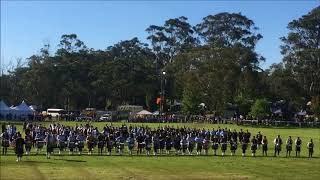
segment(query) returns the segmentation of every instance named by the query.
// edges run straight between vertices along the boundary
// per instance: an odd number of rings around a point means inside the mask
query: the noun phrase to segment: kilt
[[[212,149],[217,150],[219,146],[219,144],[218,143],[214,143],[212,146]]]
[[[129,145],[128,143],[128,147],[131,151],[134,147],[134,143],[130,143]]]
[[[301,146],[299,145],[297,145],[295,150],[297,151],[301,151]]]
[[[52,143],[48,143],[47,146],[47,151],[48,153],[52,153],[54,148],[53,144]]]
[[[16,147],[15,149],[15,153],[20,156],[22,156],[22,155],[24,152],[23,147]]]
[[[58,145],[60,149],[64,149],[66,146],[66,142],[64,141],[59,141]]]
[[[138,148],[140,149],[144,148],[144,145],[146,144],[142,143],[138,143]]]
[[[181,147],[180,143],[175,143],[174,146],[175,149],[180,150],[181,148]]]
[[[171,150],[172,146],[172,144],[170,143],[166,143],[166,150],[169,150],[167,151]]]
[[[313,148],[309,148],[309,153],[313,153]]]
[[[154,143],[153,145],[155,150],[159,149],[160,146],[159,143]]]
[[[94,145],[94,142],[89,142],[87,143],[88,149],[93,149]],[[80,144],[79,145],[80,147]]]
[[[124,150],[124,143],[118,143],[117,146],[117,148],[122,150],[123,148]]]
[[[146,144],[146,150],[149,151],[151,150],[152,146],[152,145],[153,144],[150,143]]]
[[[163,149],[165,148],[165,141],[161,140],[160,141],[160,147],[158,148]]]
[[[202,149],[202,143],[197,143],[197,151],[203,150]]]
[[[187,144],[183,144],[182,147],[183,150],[185,150],[189,147],[188,146]]]
[[[84,141],[78,141],[80,142],[76,143],[76,145],[79,149],[83,149],[84,147]],[[92,145],[94,144],[92,143],[91,143]]]
[[[194,148],[194,144],[193,143],[189,143],[188,148],[191,152]]]
[[[246,150],[247,148],[247,144],[245,143],[243,144],[242,145],[242,150]]]
[[[257,149],[257,144],[253,144],[252,146],[251,144],[251,149],[252,151],[256,151]]]
[[[209,145],[210,144],[207,143],[203,144],[203,149],[207,150],[208,148],[209,150]]]
[[[235,144],[231,144],[230,149],[231,151],[235,151],[237,149],[237,145]]]
[[[103,148],[105,143],[103,142],[105,141],[99,141],[98,144],[98,148]]]
[[[286,146],[287,151],[292,151],[292,145],[288,144]]]
[[[280,151],[281,151],[281,145],[280,144],[276,144],[275,146],[275,150]]]
[[[40,149],[43,148],[44,144],[44,142],[42,141],[36,141],[36,148]]]
[[[222,143],[221,148],[222,151],[225,151],[227,148],[227,144],[226,143]]]
[[[263,151],[267,151],[268,149],[268,145],[267,144],[263,144],[262,149],[263,147]]]
[[[10,146],[9,140],[2,140],[2,146],[5,147],[9,147],[9,144]]]
[[[30,150],[32,146],[32,142],[30,141],[25,141],[25,148],[28,149],[29,148]]]
[[[75,142],[72,142],[72,141],[68,143],[69,150],[70,149],[74,149],[76,146]]]

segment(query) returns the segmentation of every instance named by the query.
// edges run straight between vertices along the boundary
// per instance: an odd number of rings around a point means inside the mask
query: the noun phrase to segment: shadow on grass
[[[64,159],[58,159],[54,158],[53,160],[59,160],[69,162],[86,162],[88,161],[78,160]]]

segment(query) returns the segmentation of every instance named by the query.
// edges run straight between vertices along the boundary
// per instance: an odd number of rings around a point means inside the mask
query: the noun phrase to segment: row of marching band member
[[[256,151],[262,147],[262,154],[267,156],[268,146],[268,141],[266,136],[262,136],[260,132],[251,138],[251,134],[249,131],[243,132],[242,129],[238,132],[219,128],[210,130],[189,128],[185,127],[179,128],[175,128],[167,126],[154,129],[142,126],[136,127],[128,126],[124,125],[120,127],[109,126],[105,126],[100,133],[96,127],[85,125],[70,127],[58,124],[52,124],[47,128],[40,125],[34,125],[30,123],[24,127],[25,135],[24,143],[26,154],[30,153],[32,147],[36,148],[36,153],[40,152],[42,148],[46,145],[48,159],[56,147],[59,149],[59,154],[68,149],[70,154],[77,153],[82,154],[86,143],[88,154],[92,154],[94,147],[98,146],[98,154],[101,155],[106,151],[109,156],[114,149],[118,154],[122,155],[126,145],[128,150],[128,154],[132,156],[134,149],[139,154],[145,153],[149,156],[152,152],[154,155],[163,154],[169,154],[174,150],[175,154],[180,154],[184,155],[188,154],[209,155],[209,149],[212,148],[214,155],[217,155],[217,151],[220,147],[222,157],[226,154],[228,146],[232,155],[235,154],[239,144],[241,146],[242,156],[246,156],[246,152],[249,146],[254,157],[256,155]],[[10,134],[6,131],[1,135],[2,139],[3,153],[5,155],[10,143],[17,147],[15,143],[20,133]],[[282,140],[279,136],[274,139],[275,149],[275,156],[280,154],[282,144]],[[287,157],[291,155],[293,145],[293,141],[290,136],[286,142]],[[300,156],[302,142],[299,136],[295,141],[296,156]],[[308,144],[309,153],[309,157],[312,157],[314,143],[310,140]]]

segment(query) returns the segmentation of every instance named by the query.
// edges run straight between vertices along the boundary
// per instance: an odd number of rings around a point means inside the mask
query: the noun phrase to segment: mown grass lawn
[[[241,128],[244,130],[248,129],[254,136],[260,130],[262,134],[267,136],[270,144],[269,151],[270,157],[261,157],[261,150],[258,151],[258,157],[242,157],[239,147],[236,156],[230,156],[229,148],[227,152],[228,156],[223,157],[219,156],[212,156],[212,151],[209,156],[177,156],[173,155],[153,156],[121,156],[115,155],[111,156],[85,155],[80,156],[76,155],[72,156],[68,155],[55,155],[50,159],[46,159],[44,154],[36,156],[33,154],[29,156],[24,156],[22,162],[17,163],[12,148],[7,156],[0,156],[1,180],[8,179],[62,179],[60,180],[69,179],[320,179],[320,129],[304,128],[269,128],[229,125],[195,124],[154,124],[142,123],[133,125],[142,125],[151,127],[155,127],[167,125],[174,126],[184,126],[202,128],[210,128],[225,127],[238,130]],[[280,134],[284,141],[290,134],[294,139],[298,136],[302,137],[303,144],[301,158],[285,158],[284,146],[280,157],[271,157],[273,154],[273,146],[272,141],[277,134]],[[315,144],[315,151],[314,158],[307,158],[307,154],[306,143],[313,137]],[[107,123],[92,123],[100,129]],[[73,126],[77,122],[60,122]],[[112,123],[116,126],[121,125],[121,123]],[[21,130],[20,122],[17,129]],[[250,155],[250,150],[247,154]]]

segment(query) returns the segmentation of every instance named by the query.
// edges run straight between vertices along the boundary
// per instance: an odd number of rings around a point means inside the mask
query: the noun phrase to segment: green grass
[[[277,134],[280,134],[284,141],[290,134],[294,139],[298,136],[302,137],[303,144],[301,158],[285,158],[284,146],[280,157],[261,157],[261,150],[258,151],[258,157],[241,157],[239,147],[236,156],[193,156],[149,156],[119,156],[115,155],[111,156],[84,155],[80,156],[76,155],[72,156],[66,155],[54,155],[51,159],[47,160],[44,154],[36,156],[32,155],[23,157],[23,162],[16,163],[12,148],[7,156],[0,156],[1,180],[8,179],[114,179],[320,179],[320,129],[304,128],[269,128],[229,125],[193,124],[168,124],[171,126],[184,126],[200,128],[210,128],[225,127],[238,130],[241,128],[244,130],[248,129],[253,135],[260,131],[269,138],[269,154],[273,155],[273,146],[272,141]],[[307,153],[306,144],[312,137],[315,143],[315,151],[314,158],[307,158]],[[101,129],[106,123],[92,123]],[[143,126],[158,127],[159,124],[150,124],[144,123]],[[75,125],[75,122],[61,122],[64,124]],[[18,129],[21,130],[21,124],[18,124]],[[122,124],[114,123],[115,127]],[[228,149],[227,154],[231,154]],[[162,126],[166,124],[160,124]]]

